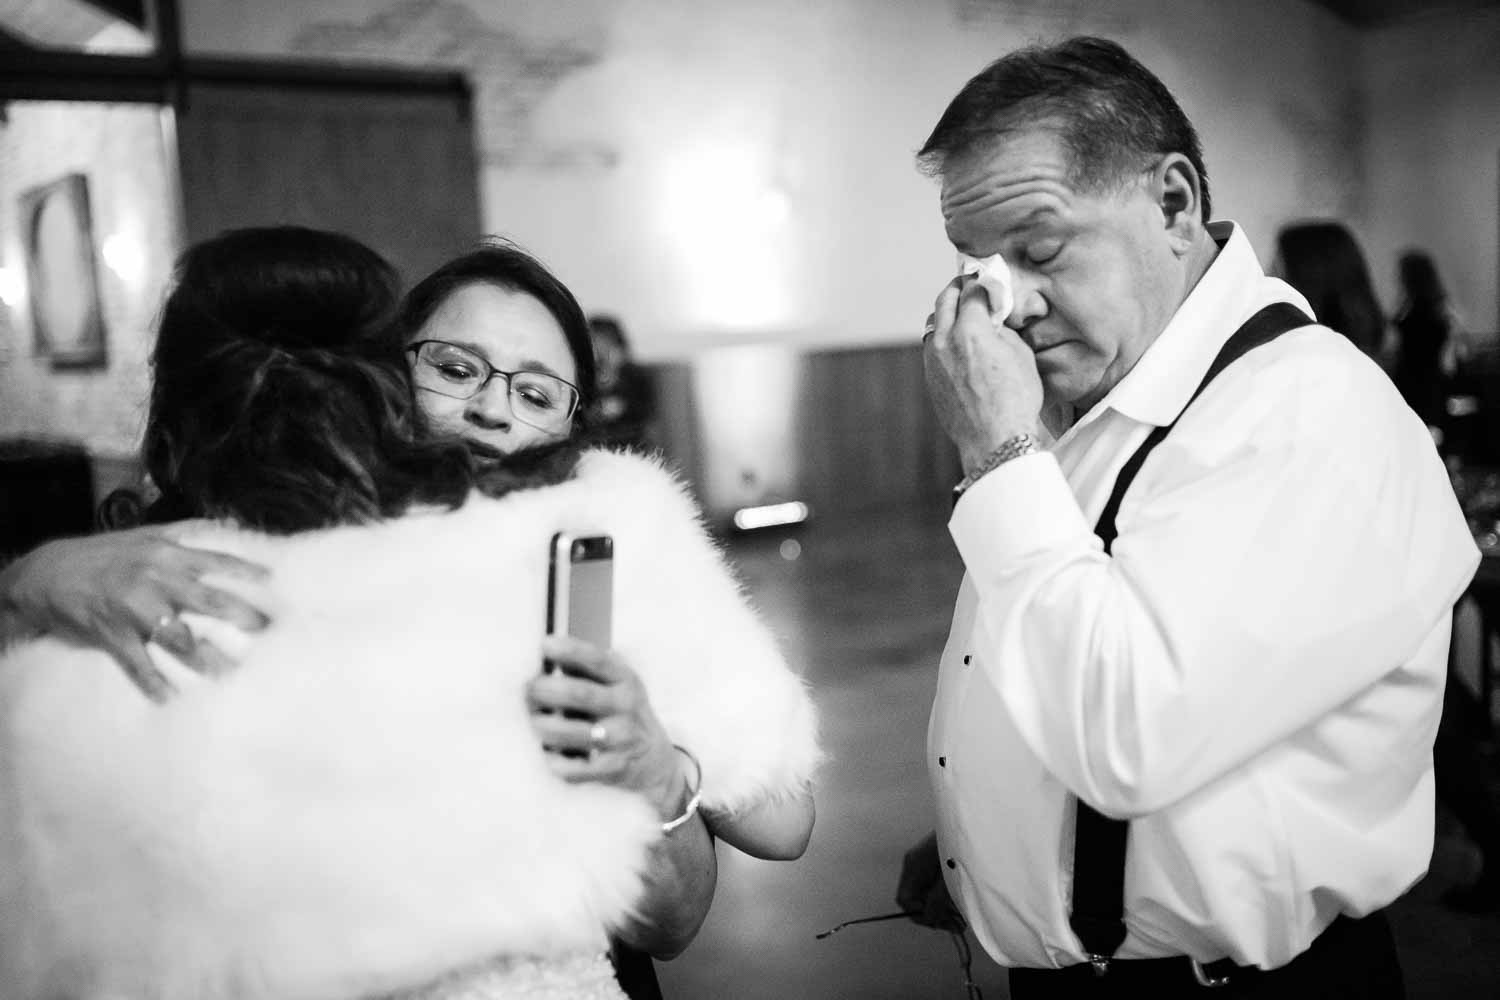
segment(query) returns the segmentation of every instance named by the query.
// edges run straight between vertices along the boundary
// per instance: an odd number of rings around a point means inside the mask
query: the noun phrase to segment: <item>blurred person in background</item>
[[[1421,250],[1407,250],[1401,254],[1398,264],[1398,278],[1401,290],[1401,301],[1393,321],[1398,337],[1397,354],[1393,370],[1393,380],[1410,406],[1436,431],[1444,422],[1446,388],[1457,367],[1459,338],[1455,334],[1452,308],[1432,258]]]
[[[1442,722],[1435,747],[1439,796],[1467,833],[1479,855],[1478,874],[1471,882],[1453,887],[1442,897],[1447,904],[1466,913],[1500,912],[1500,776],[1486,748],[1493,725],[1489,712],[1465,681],[1450,672]],[[1461,359],[1462,343],[1455,313],[1431,255],[1418,249],[1408,249],[1399,256],[1397,272],[1402,297],[1393,321],[1399,339],[1392,379],[1410,406],[1426,421],[1441,446],[1448,385]]]
[[[1345,225],[1335,221],[1312,221],[1284,226],[1277,235],[1275,271],[1306,298],[1319,322],[1341,333],[1368,355],[1378,358],[1382,350],[1386,325],[1383,312],[1375,295],[1365,257],[1352,233]]]
[[[1500,777],[1483,748],[1487,725],[1486,710],[1467,683],[1452,670],[1451,657],[1442,710],[1433,750],[1437,796],[1468,833],[1480,856],[1478,875],[1472,882],[1452,888],[1442,898],[1454,908],[1470,912],[1500,910]],[[1364,256],[1346,227],[1332,221],[1287,226],[1278,237],[1278,261],[1287,281],[1312,303],[1319,320],[1363,347],[1375,328],[1369,317],[1379,315]],[[1421,418],[1440,447],[1446,380],[1452,371],[1451,318],[1443,288],[1429,256],[1412,250],[1400,256],[1399,271],[1403,300],[1394,322],[1400,341],[1391,378],[1408,406]]]
[[[655,391],[650,372],[635,362],[622,323],[615,317],[604,313],[589,316],[589,329],[595,352],[597,395],[589,416],[591,439],[602,444],[641,448],[647,447],[650,440],[651,423],[655,415]]]

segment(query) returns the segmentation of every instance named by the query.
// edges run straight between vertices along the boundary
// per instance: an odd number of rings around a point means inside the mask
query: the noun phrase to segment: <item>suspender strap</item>
[[[1185,412],[1212,381],[1231,363],[1251,350],[1275,339],[1284,333],[1314,323],[1300,309],[1288,303],[1274,303],[1257,312],[1229,338],[1211,364],[1200,384],[1171,424],[1155,428],[1122,468],[1094,531],[1102,539],[1106,553],[1110,552],[1117,533],[1115,521],[1123,496],[1149,454],[1166,436]]]
[[[1125,862],[1127,845],[1128,821],[1109,819],[1079,799],[1076,818],[1072,907],[1069,923],[1100,974],[1127,934],[1123,919]],[[1260,310],[1229,338],[1210,366],[1198,388],[1183,409],[1184,413],[1218,374],[1239,357],[1293,329],[1309,325],[1314,321],[1288,303],[1275,303]],[[1108,554],[1117,535],[1115,520],[1123,497],[1151,451],[1162,441],[1181,417],[1181,411],[1171,424],[1155,428],[1121,469],[1095,530]]]

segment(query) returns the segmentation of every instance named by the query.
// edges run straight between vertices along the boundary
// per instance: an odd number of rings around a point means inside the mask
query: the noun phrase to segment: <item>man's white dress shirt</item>
[[[1107,815],[1131,820],[1125,886],[1127,935],[1120,959],[1182,955],[1276,968],[1296,956],[1339,914],[1363,915],[1392,901],[1426,872],[1435,824],[1431,749],[1441,709],[1453,606],[1479,559],[1430,436],[1376,364],[1327,327],[1305,326],[1250,352],[1219,375],[1147,460],[1120,506],[1112,557],[1092,531],[1122,465],[1150,432],[1178,417],[1223,343],[1251,315],[1272,302],[1307,303],[1282,281],[1264,276],[1246,237],[1228,222],[1209,227],[1222,250],[1168,325],[1127,376],[1048,451],[1007,462],[966,491],[949,525],[967,570],[941,666],[927,745],[945,879],[983,946],[1003,966],[1052,967],[1086,961],[1069,923],[1076,795]]]

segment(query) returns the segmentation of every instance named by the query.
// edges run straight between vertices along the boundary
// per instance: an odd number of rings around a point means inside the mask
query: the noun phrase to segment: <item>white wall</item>
[[[1230,0],[924,0],[532,0],[502,5],[454,0],[404,0],[382,8],[341,0],[247,8],[230,0],[186,0],[184,18],[190,50],[338,56],[465,66],[479,82],[484,208],[488,227],[512,235],[550,261],[590,307],[618,312],[646,356],[671,356],[735,339],[776,337],[802,345],[871,343],[913,337],[953,264],[936,209],[936,184],[915,172],[912,156],[954,92],[987,62],[1026,40],[1088,31],[1117,38],[1164,78],[1204,133],[1217,214],[1245,222],[1259,247],[1269,246],[1275,225],[1301,215],[1356,211],[1366,202],[1361,166],[1357,43],[1352,29],[1303,0],[1243,4]]]
[[[1497,246],[1500,242],[1500,9],[1428,17],[1371,34],[1364,40],[1364,75],[1368,88],[1369,173],[1372,195],[1368,249],[1385,304],[1396,307],[1395,260],[1401,249],[1413,245],[1430,251],[1470,332],[1492,337],[1500,326],[1497,316]]]
[[[249,5],[235,0],[182,0],[189,52],[391,62],[464,68],[476,83],[485,225],[516,238],[549,260],[590,308],[618,312],[646,358],[681,356],[728,341],[778,339],[797,346],[872,344],[912,338],[953,265],[937,213],[935,183],[917,174],[911,158],[953,93],[988,61],[1028,40],[1089,31],[1118,39],[1155,70],[1177,94],[1204,137],[1216,215],[1241,221],[1266,258],[1277,227],[1296,218],[1332,215],[1349,221],[1364,242],[1389,309],[1394,252],[1412,242],[1432,249],[1473,329],[1494,330],[1500,113],[1500,13],[1446,14],[1363,35],[1306,0],[580,0],[311,0]],[[144,394],[146,342],[171,246],[164,224],[149,228],[150,288],[127,294],[105,273],[112,367],[104,376],[46,372],[28,358],[24,325],[0,316],[0,434],[48,428],[117,452],[133,444]],[[107,121],[41,132],[12,104],[12,125],[0,133],[0,231],[19,188],[76,160],[90,162],[103,238],[125,206],[163,220],[165,183],[103,165],[158,157],[146,130],[116,142]],[[13,234],[0,251],[15,261]]]

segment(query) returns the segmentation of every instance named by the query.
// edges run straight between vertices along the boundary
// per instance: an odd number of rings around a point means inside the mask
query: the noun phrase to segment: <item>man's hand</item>
[[[1038,434],[1044,392],[1032,351],[1015,332],[991,319],[987,293],[971,276],[960,276],[941,292],[929,324],[932,332],[924,337],[924,361],[929,395],[942,427],[958,448],[964,470],[969,473],[1003,442],[1021,433]]]
[[[921,840],[905,854],[896,896],[897,905],[909,914],[914,922],[937,929],[962,932],[966,926],[964,919],[950,896],[943,878],[936,837],[934,832]]]

